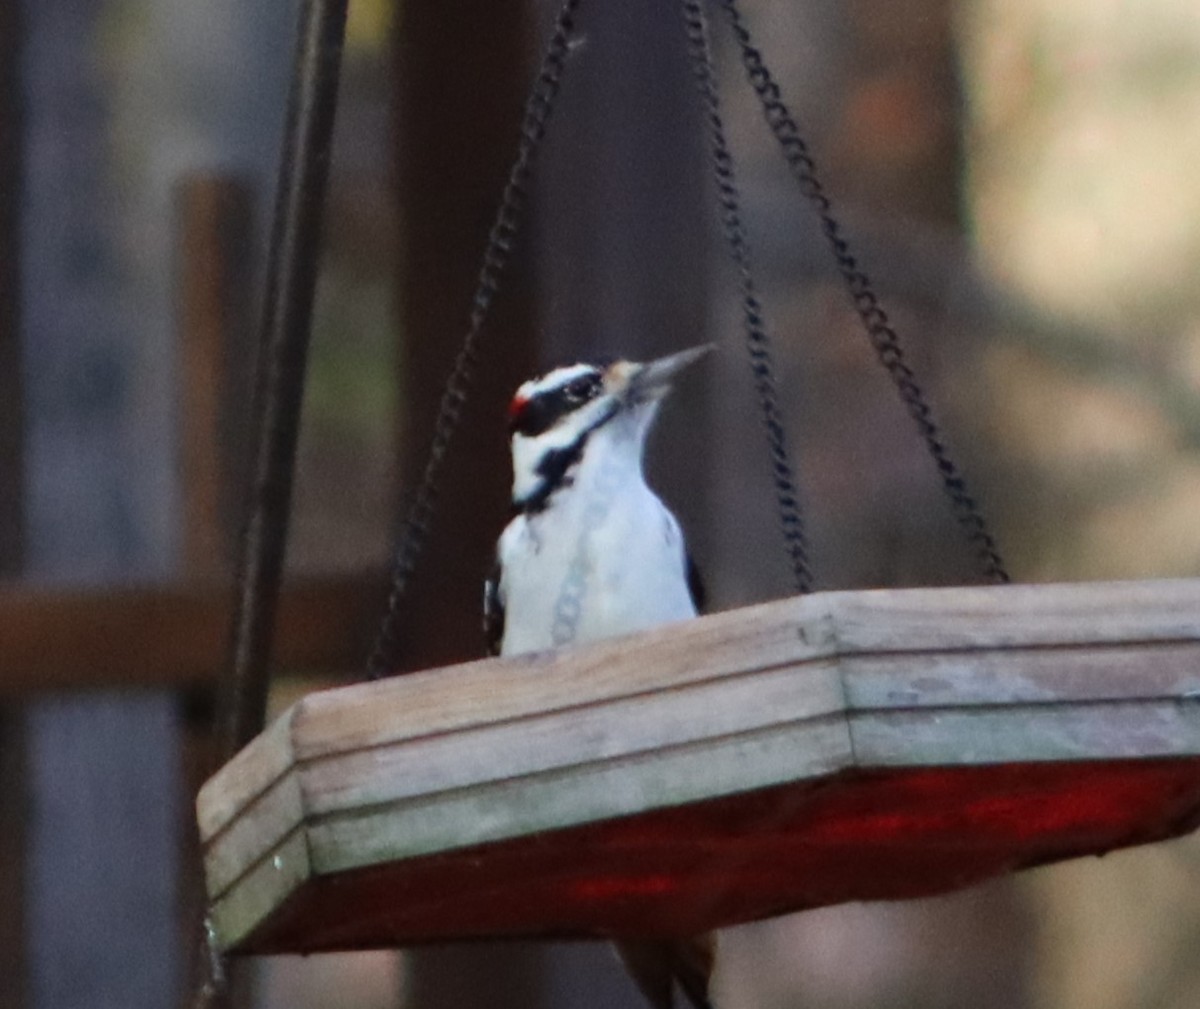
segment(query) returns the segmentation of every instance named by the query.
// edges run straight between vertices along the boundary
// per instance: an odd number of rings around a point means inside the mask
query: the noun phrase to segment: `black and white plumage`
[[[710,350],[703,346],[645,363],[618,361],[609,365],[577,364],[557,369],[521,385],[510,406],[514,517],[499,538],[496,566],[484,589],[485,630],[490,653],[510,655],[631,633],[697,615],[703,604],[700,586],[677,520],[643,479],[644,444],[674,375]],[[707,991],[712,958],[710,937],[683,940],[616,943],[623,962],[654,1009],[671,1009],[674,987],[679,986],[697,1009],[710,1009]]]

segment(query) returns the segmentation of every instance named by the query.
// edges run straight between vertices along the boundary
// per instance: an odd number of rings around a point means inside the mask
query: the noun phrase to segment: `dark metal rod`
[[[219,759],[226,760],[261,730],[265,717],[273,627],[282,578],[302,399],[318,265],[320,230],[335,115],[347,0],[306,0],[303,6],[283,144],[261,322],[255,398],[256,457],[248,518],[240,542],[232,643],[221,705]]]
[[[280,164],[260,328],[254,404],[255,461],[248,515],[238,547],[236,590],[230,652],[218,708],[216,759],[225,762],[261,730],[265,720],[273,630],[280,593],[317,272],[322,214],[329,167],[348,0],[305,0],[301,12]],[[192,1004],[196,1009],[228,1007],[230,995],[220,958],[206,935],[201,937]]]

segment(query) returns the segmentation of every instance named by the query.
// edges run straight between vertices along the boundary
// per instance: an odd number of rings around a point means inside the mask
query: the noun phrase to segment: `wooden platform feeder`
[[[389,946],[484,936],[593,936],[685,933],[837,902],[934,894],[1022,867],[1175,836],[1193,828],[1200,808],[1200,580],[832,593],[778,601],[575,650],[475,663],[314,694],[297,704],[204,786],[198,800],[213,924],[221,947],[234,952],[295,952]]]

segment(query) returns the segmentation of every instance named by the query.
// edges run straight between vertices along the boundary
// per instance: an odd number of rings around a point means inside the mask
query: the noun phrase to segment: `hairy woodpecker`
[[[578,364],[559,368],[519,386],[509,411],[514,476],[512,502],[516,514],[499,539],[496,566],[485,586],[484,623],[490,653],[510,655],[624,634],[695,616],[703,607],[702,590],[677,520],[644,481],[643,456],[647,436],[674,375],[709,351],[706,345],[644,363]],[[708,936],[675,941],[621,941],[617,951],[643,993],[656,1009],[672,1009],[674,987],[678,985],[697,1009],[710,1009],[708,983],[714,951]]]

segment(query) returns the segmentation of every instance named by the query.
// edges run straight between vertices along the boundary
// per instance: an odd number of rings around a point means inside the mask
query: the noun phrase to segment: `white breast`
[[[513,654],[625,634],[697,615],[687,583],[685,546],[677,521],[641,478],[640,469],[583,465],[573,486],[557,494],[545,512],[515,517],[503,534],[498,548],[503,572],[500,591],[505,610],[505,630],[500,653]]]

